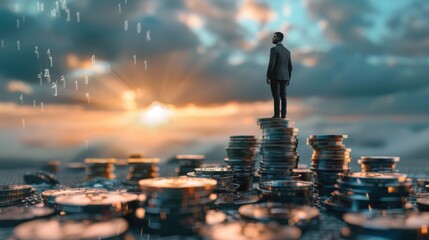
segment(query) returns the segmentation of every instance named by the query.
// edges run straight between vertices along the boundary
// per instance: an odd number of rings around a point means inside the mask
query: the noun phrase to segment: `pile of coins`
[[[50,207],[54,207],[55,209],[55,198],[59,196],[67,195],[84,194],[90,194],[107,192],[107,190],[106,189],[94,188],[62,188],[60,189],[53,189],[44,191],[41,193],[44,205]]]
[[[205,155],[176,155],[176,159],[179,163],[179,167],[175,169],[176,172],[178,176],[183,176],[187,175],[188,172],[193,172],[195,168],[200,168],[205,159]]]
[[[274,180],[268,181],[260,182],[257,190],[261,198],[261,201],[287,203],[301,205],[308,205],[312,206],[313,202],[313,184],[312,182],[292,180]]]
[[[273,180],[285,180],[290,179],[293,174],[292,170],[298,167],[297,166],[299,161],[299,155],[296,150],[298,146],[298,128],[294,128],[294,121],[280,118],[260,118],[257,122],[262,132],[260,155],[262,156],[260,163],[259,173],[261,182]]]
[[[247,220],[262,222],[269,222],[274,221],[278,223],[283,224],[295,226],[302,228],[306,228],[314,226],[318,224],[320,220],[320,214],[318,209],[313,207],[307,206],[301,206],[279,203],[264,203],[260,204],[250,204],[242,206],[238,210],[239,215],[243,218]]]
[[[398,172],[398,170],[396,170],[396,163],[400,161],[400,157],[386,156],[362,156],[358,161],[358,162],[361,166],[361,172]]]
[[[152,178],[158,177],[159,169],[158,165],[161,159],[157,158],[130,158],[127,160],[129,167],[129,171],[127,177],[127,182],[134,185],[137,185],[139,180],[143,179]]]
[[[80,213],[100,214],[111,217],[121,217],[126,215],[130,213],[139,206],[139,196],[135,194],[123,192],[101,192],[99,193],[87,193],[81,194],[63,195],[55,197],[55,203],[57,208],[67,214]]]
[[[30,206],[32,207],[14,207],[0,208],[0,227],[9,226],[16,226],[16,225],[26,221],[33,220],[41,218],[46,218],[54,215],[55,211],[54,209],[45,207],[36,207]]]
[[[224,161],[227,163],[228,167],[234,170],[234,176],[233,183],[239,185],[239,191],[247,191],[252,189],[253,181],[253,177],[255,169],[255,162],[257,158],[259,149],[259,142],[256,136],[250,136],[244,135],[246,136],[230,136],[230,140],[228,146],[226,147],[227,157]]]
[[[338,180],[337,191],[332,192],[332,197],[324,202],[328,208],[340,213],[349,212],[357,212],[377,210],[387,210],[399,212],[403,211],[412,207],[412,205],[407,202],[407,198],[412,194],[413,190],[412,181],[405,174],[391,173],[367,173],[357,172],[345,175],[341,180]]]
[[[198,223],[203,223],[210,206],[216,199],[216,195],[212,194],[217,185],[216,180],[203,178],[172,177],[170,178],[159,178],[140,180],[139,185],[141,190],[146,196],[146,200],[143,204],[143,209],[138,209],[135,213],[135,221],[144,232],[158,235],[187,234],[194,232],[194,226]]]
[[[86,172],[85,180],[89,180],[91,179],[98,178],[115,179],[116,177],[115,172],[114,174],[115,168],[116,159],[112,158],[107,159],[105,158],[88,158],[86,159],[85,160],[85,174]]]
[[[300,239],[301,235],[301,231],[298,227],[281,225],[274,222],[268,223],[257,223],[240,221],[231,222],[222,224],[209,225],[201,229],[200,234],[204,239],[221,240],[226,240],[224,239],[233,240],[249,239],[274,240],[295,240]]]
[[[6,207],[11,206],[18,205],[23,202],[24,199],[30,196],[34,193],[34,190],[31,185],[0,185],[0,207]]]
[[[350,155],[351,149],[345,147],[342,141],[348,137],[347,135],[325,135],[311,135],[307,140],[307,145],[310,145],[313,150],[313,153],[311,159],[311,169],[314,173],[317,192],[320,197],[325,196],[329,196],[335,189],[336,180],[344,174],[350,171],[349,163],[351,162],[351,157]]]
[[[15,238],[21,240],[35,240],[58,239],[116,239],[120,240],[125,239],[130,239],[131,236],[127,233],[128,227],[127,221],[121,218],[97,220],[95,219],[72,219],[52,218],[50,219],[44,219],[34,220],[20,224],[14,230]]]
[[[347,224],[347,228],[343,230],[343,236],[349,239],[389,239],[393,240],[412,239],[429,239],[429,234],[428,230],[429,222],[429,213],[410,212],[405,214],[390,214],[366,213],[348,213],[343,216],[343,220]]]
[[[190,172],[186,175],[190,178],[208,178],[213,179],[217,181],[217,187],[214,191],[218,193],[225,192],[236,192],[239,186],[240,185],[236,184],[232,183],[232,182],[234,175],[234,170],[231,169],[226,167],[218,167],[214,168],[195,168],[195,172]]]

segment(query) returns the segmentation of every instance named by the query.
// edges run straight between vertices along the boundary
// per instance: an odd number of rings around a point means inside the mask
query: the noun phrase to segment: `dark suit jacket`
[[[270,58],[267,73],[267,78],[273,80],[290,80],[291,76],[292,69],[292,65],[290,51],[281,44],[279,44],[271,48],[270,53]]]

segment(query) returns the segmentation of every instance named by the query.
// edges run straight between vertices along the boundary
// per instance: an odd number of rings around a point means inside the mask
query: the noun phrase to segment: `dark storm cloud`
[[[365,35],[365,28],[369,27],[373,24],[368,16],[375,13],[375,11],[371,4],[366,0],[362,1],[347,0],[343,1],[333,0],[307,0],[305,5],[311,17],[317,21],[321,21],[326,23],[326,25],[323,29],[328,39],[329,39],[335,43],[343,44],[354,48],[358,50],[367,51],[375,51],[376,49]]]
[[[408,5],[400,9],[390,17],[387,23],[390,31],[383,41],[386,43],[386,47],[392,54],[396,54],[408,56],[427,56],[429,53],[429,25],[427,24],[429,21],[429,2],[422,0],[416,0],[408,3]]]

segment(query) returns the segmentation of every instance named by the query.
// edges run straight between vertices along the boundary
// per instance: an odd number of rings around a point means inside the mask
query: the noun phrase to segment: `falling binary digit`
[[[52,87],[50,88],[54,89],[54,96],[57,96],[57,83],[53,82],[52,85]]]
[[[125,31],[129,30],[128,29],[128,21],[126,20],[125,19],[124,26]]]
[[[149,31],[146,31],[146,38],[147,42],[151,41],[150,33],[150,29]]]
[[[20,42],[21,41],[17,40],[17,50],[20,51]]]
[[[22,119],[22,124],[24,129],[26,125],[25,124],[25,119]]]
[[[141,32],[141,23],[138,23],[137,26],[137,33],[140,34]]]
[[[63,88],[66,88],[66,83],[64,75],[61,75],[60,77],[60,81],[64,82],[63,83]]]
[[[67,15],[66,20],[68,22],[70,22],[70,9],[67,9],[65,10]]]
[[[91,59],[91,63],[94,64],[95,62],[95,55],[92,55]]]
[[[85,76],[85,84],[88,85],[89,81],[89,77],[87,76]]]
[[[38,75],[37,73],[37,78],[41,79],[40,80],[40,85],[44,85],[43,84],[42,72],[41,71]]]
[[[53,59],[50,55],[49,57],[50,63],[50,67],[53,67]]]
[[[78,12],[76,12],[77,23],[80,23],[80,13]]]
[[[120,13],[121,15],[121,4],[118,4],[119,15]]]
[[[37,107],[36,106],[36,101],[37,100],[33,99],[33,108]]]
[[[49,69],[44,69],[45,73],[44,71],[44,77],[46,77],[48,84],[51,80],[50,73],[49,74]]]
[[[44,104],[45,103],[41,102],[41,107],[42,113],[44,110]]]
[[[23,103],[23,93],[22,95],[21,93],[19,98],[21,102],[22,105]]]
[[[90,97],[89,92],[86,92],[85,96],[86,96],[88,103],[90,103]]]
[[[144,60],[144,62],[145,72],[147,69],[147,60]]]
[[[136,54],[134,54],[133,57],[134,61],[134,65],[136,65]]]
[[[36,55],[38,60],[39,58],[38,46],[35,46],[35,52],[34,52]]]
[[[77,92],[78,90],[78,81],[76,79],[75,84],[75,88]]]

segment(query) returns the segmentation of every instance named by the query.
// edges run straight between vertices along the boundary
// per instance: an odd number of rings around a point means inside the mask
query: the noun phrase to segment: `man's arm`
[[[267,72],[267,79],[270,79],[271,76],[274,68],[275,60],[275,49],[273,48],[271,48],[270,52],[270,56]]]

